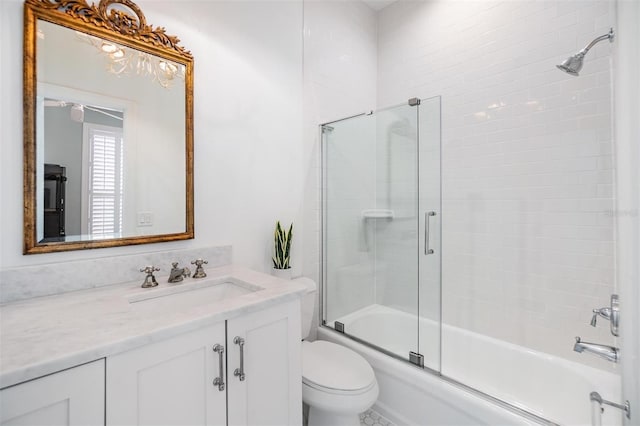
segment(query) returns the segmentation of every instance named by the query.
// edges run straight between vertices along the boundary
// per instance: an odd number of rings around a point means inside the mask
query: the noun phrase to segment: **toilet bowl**
[[[373,370],[367,361],[360,355],[348,348],[326,341],[316,341],[312,342],[302,341],[302,399],[309,407],[308,426],[360,426],[359,414],[370,408],[377,400],[379,389]],[[307,293],[302,302],[302,338],[308,337],[313,317],[317,288],[315,282],[307,278],[300,278],[296,280],[307,286]]]
[[[303,342],[302,351],[303,401],[309,405],[309,426],[359,426],[359,413],[363,412],[372,406],[377,399],[379,391],[378,385],[372,368],[364,358],[348,348],[326,341],[316,341],[311,343]]]

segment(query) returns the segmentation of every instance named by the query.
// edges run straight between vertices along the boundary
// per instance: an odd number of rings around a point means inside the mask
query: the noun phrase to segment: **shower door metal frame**
[[[326,224],[326,205],[327,178],[325,170],[326,152],[326,145],[324,135],[326,131],[333,131],[331,124],[363,116],[371,115],[375,111],[372,110],[323,123],[318,126],[318,134],[320,142],[320,175],[321,191],[319,191],[319,203],[321,212],[320,229],[320,238],[319,238],[321,262],[319,274],[320,281],[319,292],[318,325],[334,329],[326,325],[326,292],[325,288],[326,266],[326,245],[324,239]]]

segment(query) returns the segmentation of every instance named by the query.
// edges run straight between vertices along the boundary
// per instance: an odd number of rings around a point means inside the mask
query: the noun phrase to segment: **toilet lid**
[[[310,343],[302,344],[302,368],[303,382],[313,386],[337,390],[354,391],[370,387],[375,380],[375,376],[372,368],[364,358],[355,352],[345,347],[326,341],[317,341]]]

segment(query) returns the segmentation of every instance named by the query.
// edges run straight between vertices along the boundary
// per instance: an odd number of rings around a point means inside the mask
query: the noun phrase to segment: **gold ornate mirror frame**
[[[31,254],[174,241],[194,238],[193,149],[193,58],[190,52],[180,45],[177,37],[165,34],[165,28],[148,25],[140,8],[130,0],[100,0],[99,4],[89,4],[84,0],[26,0],[24,6],[24,132],[24,237],[23,254]],[[37,206],[43,202],[37,199],[36,118],[36,101],[37,89],[36,60],[37,20],[42,20],[107,40],[184,65],[185,100],[186,190],[186,205],[185,232],[157,235],[136,236],[99,240],[42,242],[37,239]],[[159,197],[167,194],[154,194]],[[134,16],[125,10],[133,12]]]

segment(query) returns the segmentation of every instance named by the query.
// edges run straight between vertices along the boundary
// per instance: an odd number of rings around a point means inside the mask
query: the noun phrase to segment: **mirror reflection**
[[[124,166],[123,111],[114,110],[60,100],[44,98],[44,132],[46,139],[44,152],[43,235],[44,241],[62,241],[84,235],[93,239],[123,236],[124,178]]]
[[[37,212],[36,232],[38,242],[71,241],[87,241],[186,232],[186,196],[185,66],[160,57],[42,20],[37,20],[36,174]]]

